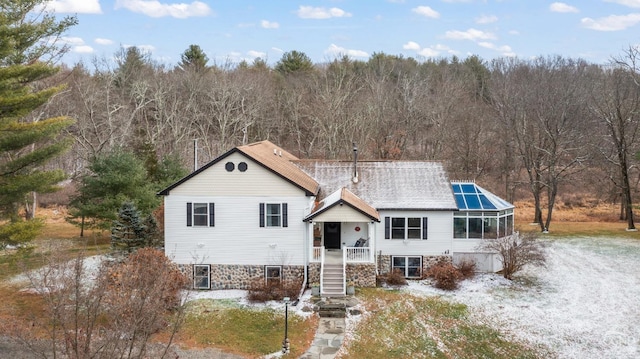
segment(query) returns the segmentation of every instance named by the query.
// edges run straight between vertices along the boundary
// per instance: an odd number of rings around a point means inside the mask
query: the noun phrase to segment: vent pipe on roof
[[[194,173],[198,168],[198,162],[197,153],[198,149],[197,144],[198,139],[194,139],[193,142],[194,140]]]
[[[358,175],[357,163],[358,151],[355,141],[353,144],[354,159],[352,160],[354,161],[353,166],[353,173],[352,182],[354,183],[358,183],[359,180]]]

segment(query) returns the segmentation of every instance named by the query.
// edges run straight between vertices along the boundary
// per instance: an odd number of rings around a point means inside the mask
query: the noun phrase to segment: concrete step
[[[318,312],[320,317],[325,317],[342,318],[346,317],[346,304],[331,304],[327,303],[320,306]]]

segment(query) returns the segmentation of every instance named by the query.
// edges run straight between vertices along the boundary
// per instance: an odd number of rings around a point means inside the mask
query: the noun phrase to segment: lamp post
[[[282,353],[287,355],[290,351],[290,343],[288,337],[288,306],[290,299],[289,297],[284,297],[283,300],[285,304],[285,328],[284,339],[282,345]]]

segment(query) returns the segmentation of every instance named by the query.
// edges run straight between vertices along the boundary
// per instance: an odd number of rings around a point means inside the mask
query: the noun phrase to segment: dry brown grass
[[[67,215],[66,207],[60,206],[49,206],[51,207],[42,208],[42,207],[37,210],[37,217],[42,218],[45,220],[46,225],[43,231],[37,239],[80,239],[80,228],[68,223],[65,219]],[[86,230],[85,228],[84,238],[102,239],[109,238],[109,234],[105,231],[95,230]]]
[[[560,201],[552,213],[552,221],[550,227],[550,234],[554,236],[580,235],[601,236],[622,236],[640,239],[640,233],[627,231],[627,222],[619,219],[620,208],[618,204],[605,203],[601,201],[581,199],[580,201],[576,200],[568,201]],[[531,223],[534,216],[534,207],[532,202],[523,201],[514,203],[516,207],[515,213],[516,229],[523,232],[532,231],[538,231],[540,227]],[[543,216],[546,216],[546,208],[543,206]]]

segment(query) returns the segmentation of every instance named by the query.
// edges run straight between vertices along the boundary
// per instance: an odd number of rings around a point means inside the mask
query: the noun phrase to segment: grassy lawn
[[[233,301],[225,300],[201,299],[189,302],[186,322],[179,335],[179,342],[188,343],[192,346],[201,347],[213,346],[226,352],[235,353],[243,356],[255,358],[281,350],[282,341],[284,337],[284,311],[270,308],[253,308],[241,307]],[[290,310],[288,320],[288,336],[290,340],[291,352],[288,357],[298,357],[304,353],[311,343],[317,327],[317,316],[311,316],[306,319],[294,314]]]
[[[344,357],[356,359],[365,358],[496,358],[549,358],[548,354],[504,337],[501,333],[486,326],[475,324],[469,319],[466,306],[461,304],[453,304],[436,297],[418,297],[404,292],[381,289],[365,289],[358,291],[358,297],[363,302],[369,313],[357,326],[353,339],[346,344]]]
[[[549,357],[541,348],[529,348],[525,343],[515,342],[498,331],[472,322],[464,305],[449,303],[436,297],[417,297],[406,293],[377,289],[358,290],[357,296],[364,303],[367,312],[358,324],[353,337],[345,345],[346,354],[342,357],[355,358],[535,358]],[[224,351],[254,358],[279,351],[284,334],[284,314],[279,309],[241,307],[232,301],[205,299],[189,303],[187,319],[177,338],[179,345],[196,348],[215,347]],[[79,229],[61,220],[48,220],[43,234],[35,241],[32,249],[0,252],[0,322],[23,321],[28,325],[28,317],[34,313],[41,313],[43,304],[36,295],[20,292],[18,287],[7,283],[7,279],[26,270],[43,266],[42,255],[56,250],[71,258],[79,254],[88,256],[108,252],[110,243],[108,233],[86,232],[84,238],[79,238]],[[592,236],[628,237],[640,239],[640,233],[626,231],[626,223],[615,220],[616,208],[606,208],[601,210],[555,211],[550,233],[541,237]],[[289,357],[298,357],[304,353],[312,341],[319,320],[316,315],[305,318],[289,313],[289,335],[292,351]],[[529,224],[533,212],[518,203],[516,214],[516,228],[520,231],[539,231],[538,227]]]

